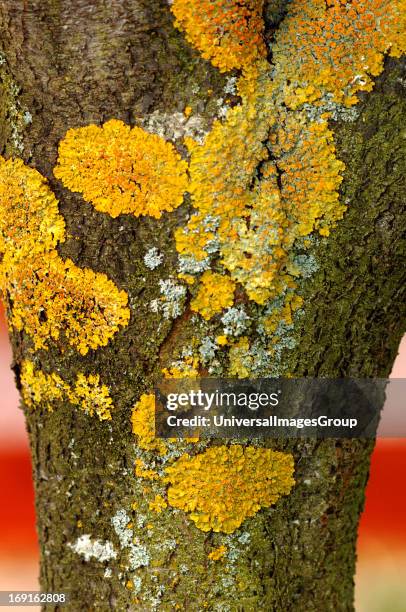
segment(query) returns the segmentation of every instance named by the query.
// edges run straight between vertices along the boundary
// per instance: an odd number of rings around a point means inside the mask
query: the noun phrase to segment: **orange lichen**
[[[161,495],[157,494],[154,499],[153,501],[149,502],[149,509],[157,513],[161,513],[168,505],[164,498]]]
[[[56,250],[57,244],[65,239],[65,223],[58,211],[58,202],[43,177],[35,170],[25,166],[21,160],[6,160],[0,158],[0,275],[0,291],[9,305],[9,326],[15,330],[24,331],[32,338],[35,349],[46,348],[50,339],[58,340],[62,332],[69,344],[83,354],[106,344],[121,326],[127,325],[130,313],[127,307],[127,295],[116,287],[105,275],[77,267],[71,260],[63,261]]]
[[[175,232],[177,249],[181,254],[192,258],[198,262],[207,258],[212,251],[213,244],[217,243],[218,252],[223,258],[221,262],[231,274],[232,278],[245,285],[257,278],[260,267],[257,262],[263,259],[268,230],[273,240],[275,218],[270,219],[262,236],[258,236],[259,216],[263,216],[265,197],[274,202],[278,197],[276,181],[275,189],[259,190],[259,182],[254,180],[258,166],[266,160],[269,154],[264,144],[271,124],[272,93],[269,87],[268,64],[263,61],[244,77],[245,91],[240,91],[244,103],[230,110],[224,123],[216,121],[203,144],[185,139],[191,156],[190,167],[190,191],[193,203],[199,212],[191,217],[187,226]],[[246,220],[251,215],[253,226],[249,231]],[[266,280],[258,280],[258,285],[265,285]],[[268,201],[267,214],[272,209]],[[252,190],[253,180],[256,186]],[[266,267],[263,261],[262,270]]]
[[[280,69],[280,76],[285,82],[285,102],[292,109],[306,102],[316,102],[327,94],[331,94],[335,101],[351,106],[357,102],[356,92],[369,91],[374,87],[372,78],[382,72],[385,52],[397,57],[406,51],[406,4],[404,0],[358,0],[354,2],[343,0],[310,0],[304,3],[300,0],[293,0],[289,5],[288,17],[281,23],[273,50],[273,60]]]
[[[6,160],[0,156],[0,252],[3,256],[1,266],[3,275],[13,265],[15,260],[20,260],[35,253],[41,254],[54,248],[65,239],[65,225],[63,217],[59,214],[58,202],[48,185],[46,179],[37,171],[24,165],[23,161],[19,159],[12,159]]]
[[[198,293],[191,303],[192,310],[200,313],[205,319],[209,319],[225,308],[231,306],[233,302],[233,297],[235,288],[235,284],[229,277],[209,271],[205,271],[201,278],[201,284]]]
[[[309,234],[315,229],[325,230],[343,216],[345,206],[339,203],[338,190],[344,165],[336,159],[332,135],[327,126],[327,115],[323,121],[309,122],[304,113],[288,113],[283,106],[278,107],[275,86],[271,80],[266,62],[262,61],[238,81],[243,103],[229,112],[224,123],[216,122],[203,145],[187,139],[190,154],[190,190],[193,202],[199,212],[191,217],[187,226],[177,230],[175,236],[179,253],[196,261],[204,261],[210,254],[211,244],[217,243],[221,263],[234,280],[244,287],[250,299],[261,304],[281,293],[287,285],[286,268],[290,250],[297,238]],[[269,161],[269,152],[264,143],[268,136],[270,145],[274,144],[273,154],[277,163]],[[219,291],[223,280],[226,275],[217,275]],[[217,228],[206,221],[213,217],[217,220]],[[277,174],[282,173],[282,185],[278,183]]]
[[[77,376],[76,382],[69,395],[70,400],[72,404],[77,405],[85,412],[91,416],[96,413],[100,420],[111,420],[111,408],[113,408],[113,403],[106,385],[100,383],[100,376],[92,374],[88,376],[80,373]]]
[[[192,285],[196,277],[208,275],[211,260],[216,259],[216,270],[223,266],[224,274],[215,273],[209,294],[215,297],[229,277],[244,288],[250,300],[262,305],[284,296],[279,302],[280,321],[287,323],[286,311],[303,270],[293,262],[292,254],[298,242],[305,249],[303,238],[315,232],[326,238],[347,209],[338,196],[345,164],[337,159],[332,131],[328,128],[328,120],[346,106],[355,105],[357,92],[371,90],[373,83],[372,78],[382,72],[384,53],[398,56],[406,50],[406,0],[357,0],[351,3],[344,0],[293,0],[286,6],[287,13],[275,35],[272,51],[272,66],[266,59],[261,40],[257,53],[252,53],[251,44],[258,43],[263,27],[261,16],[262,4],[223,2],[175,0],[172,6],[177,25],[202,55],[222,70],[237,68],[243,70],[236,85],[242,104],[228,110],[223,121],[216,121],[202,144],[185,138],[190,154],[190,191],[195,211],[185,228],[176,230],[176,245],[181,257],[180,276]],[[254,10],[255,19],[245,21],[234,30],[241,11]],[[263,327],[266,331],[277,330],[276,313],[274,308],[273,321]],[[204,300],[206,287],[203,282],[198,290],[198,304]],[[204,315],[200,306],[197,310],[208,319],[212,314],[209,309]],[[237,43],[238,55],[234,53],[233,43]],[[235,346],[232,351],[240,351],[245,347]],[[240,363],[235,370],[242,371]]]
[[[173,145],[157,135],[149,133],[138,127],[132,128],[121,121],[112,119],[100,127],[94,125],[70,129],[60,143],[59,150],[58,164],[54,170],[55,176],[62,180],[63,184],[73,191],[82,193],[85,200],[93,204],[97,210],[107,213],[113,217],[127,213],[137,216],[148,215],[159,218],[163,211],[171,211],[182,203],[183,195],[187,188],[187,163],[180,158]]]
[[[248,378],[253,368],[253,363],[254,357],[249,352],[250,345],[248,337],[242,337],[230,347],[229,356],[229,375],[238,378]]]
[[[292,456],[265,448],[244,447],[239,445],[213,447],[200,454],[193,456],[185,454],[166,469],[167,481],[170,485],[168,489],[168,503],[174,507],[184,510],[199,529],[206,532],[211,530],[218,532],[233,533],[247,517],[252,517],[262,508],[270,507],[283,495],[287,495],[294,484],[293,473],[294,469]]]
[[[208,554],[208,558],[214,561],[218,561],[224,557],[227,551],[227,547],[223,545],[220,545],[220,546],[214,549]]]
[[[116,287],[114,283],[101,273],[96,273],[89,269],[78,268],[70,259],[63,261],[55,250],[16,262],[14,268],[9,272],[7,291],[13,305],[9,322],[15,330],[25,330],[32,338],[35,349],[46,348],[50,339],[58,340],[62,333],[68,343],[84,355],[90,350],[106,345],[120,327],[128,324],[130,314],[127,305],[127,294]]]
[[[56,373],[47,374],[37,369],[32,361],[28,360],[24,360],[21,365],[21,372],[20,377],[22,398],[25,404],[29,409],[33,409],[38,405],[42,404],[51,412],[57,402],[65,400],[70,390],[69,385]]]
[[[114,407],[109,391],[106,385],[101,384],[99,375],[92,375],[87,376],[82,373],[78,373],[75,384],[70,385],[55,373],[47,374],[36,368],[33,362],[29,360],[23,360],[21,367],[21,392],[24,403],[28,408],[33,409],[38,405],[43,405],[51,412],[59,402],[68,402],[79,407],[90,416],[97,414],[100,420],[112,420],[111,411]]]
[[[131,418],[132,424],[132,431],[137,437],[138,446],[144,450],[151,451],[155,451],[162,455],[166,455],[167,449],[165,443],[161,440],[155,437],[155,398],[154,394],[143,394],[140,399],[135,405],[133,409]]]
[[[265,316],[261,321],[262,324],[267,334],[272,335],[277,329],[281,322],[287,325],[292,325],[294,314],[303,304],[303,298],[292,291],[286,293],[286,295],[282,306],[276,308]]]
[[[165,378],[170,379],[190,378],[194,378],[198,377],[199,359],[197,356],[190,355],[192,356],[187,356],[178,361],[172,363],[169,368],[163,368],[162,372]]]
[[[187,40],[199,50],[204,58],[209,60],[223,72],[235,68],[241,68],[252,63],[259,57],[266,55],[266,49],[262,36],[264,25],[262,18],[263,0],[174,0],[171,7],[176,19],[175,25],[186,33]]]
[[[291,221],[289,230],[284,237],[286,244],[285,248],[290,248],[297,237],[309,235],[314,229],[333,227],[337,221],[343,217],[346,207],[340,200],[338,190],[342,180],[341,174],[345,166],[335,155],[335,148],[332,131],[328,128],[327,117],[322,117],[316,122],[309,122],[304,113],[291,111],[281,114],[281,123],[272,132],[270,138],[274,153],[278,159],[278,167],[281,172],[281,192],[283,209]]]
[[[135,462],[135,474],[138,478],[142,478],[148,480],[155,480],[159,479],[159,475],[158,474],[155,470],[149,469],[147,468],[145,464],[141,459],[137,459]]]

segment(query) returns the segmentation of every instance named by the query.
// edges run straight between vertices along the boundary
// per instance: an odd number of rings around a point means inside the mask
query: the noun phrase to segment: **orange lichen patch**
[[[191,155],[190,170],[190,190],[193,202],[199,212],[191,217],[187,226],[176,231],[177,250],[183,255],[191,257],[198,262],[203,260],[210,254],[210,245],[217,241],[220,261],[234,279],[244,287],[250,299],[260,304],[280,294],[289,283],[287,268],[290,250],[296,239],[318,229],[323,234],[342,216],[346,207],[339,202],[338,190],[344,165],[336,159],[332,134],[327,125],[327,114],[323,120],[310,122],[304,113],[287,112],[283,105],[279,107],[275,87],[270,78],[266,62],[262,61],[239,80],[239,89],[243,102],[242,106],[233,108],[224,123],[216,122],[203,145],[187,140]],[[268,160],[269,152],[264,143],[268,136],[275,162]],[[207,220],[212,218],[218,220],[215,228]],[[281,187],[278,181],[278,172],[281,176]]]
[[[35,349],[46,348],[49,339],[58,340],[62,332],[68,343],[83,354],[106,344],[122,325],[127,325],[130,313],[127,307],[127,295],[121,291],[103,274],[97,274],[87,269],[80,269],[70,260],[62,261],[56,250],[57,244],[65,239],[65,223],[58,210],[58,202],[42,176],[35,170],[25,166],[21,160],[5,160],[0,157],[0,291],[8,302],[10,309],[9,326],[18,331],[24,330],[33,340]]]
[[[214,232],[201,229],[201,226],[204,222],[204,215],[200,214],[194,214],[191,218],[187,226],[177,228],[174,233],[176,241],[176,249],[180,254],[194,257],[198,261],[204,260],[207,255],[207,253],[205,249],[209,243],[215,239],[215,235]],[[190,284],[193,284],[194,280],[189,274],[182,273],[178,276]]]
[[[187,356],[178,361],[174,362],[169,368],[163,368],[162,372],[165,378],[170,379],[193,378],[197,378],[199,373],[198,371],[199,365],[199,357],[192,355],[191,356]]]
[[[198,49],[204,58],[209,60],[222,72],[235,68],[242,68],[253,63],[259,57],[266,55],[266,49],[262,36],[264,25],[262,18],[263,0],[174,0],[171,9],[176,18],[175,24],[180,30],[185,31],[187,40]]]
[[[155,480],[159,479],[159,475],[158,474],[155,470],[150,469],[149,470],[141,459],[137,459],[135,462],[135,475],[140,478],[142,478],[148,480]]]
[[[204,215],[210,214],[215,216],[219,213],[226,217],[221,225],[226,226],[228,220],[239,217],[251,200],[251,196],[248,189],[252,175],[258,163],[267,157],[267,152],[263,144],[259,141],[254,133],[254,125],[249,123],[245,114],[245,108],[238,106],[229,111],[226,123],[215,122],[212,131],[207,135],[204,144],[197,143],[191,139],[185,139],[191,156],[190,167],[191,182],[189,188],[194,204]]]
[[[283,210],[279,191],[274,174],[267,176],[263,173],[261,181],[257,181],[252,191],[253,197],[248,224],[246,218],[235,219],[231,226],[237,238],[235,242],[225,240],[221,250],[222,257],[221,262],[231,274],[232,278],[240,283],[245,289],[249,298],[259,304],[263,304],[271,297],[280,292],[284,283],[284,277],[280,271],[287,255],[284,243],[285,236],[289,228],[289,223]],[[274,164],[266,163],[263,168],[263,172],[267,172],[267,167]]]
[[[214,561],[218,561],[224,557],[227,551],[227,547],[223,545],[220,545],[220,546],[214,549],[208,554],[208,558]]]
[[[109,388],[105,385],[100,383],[100,376],[91,374],[89,376],[79,373],[75,384],[69,394],[69,398],[72,404],[77,405],[85,412],[89,415],[97,414],[100,420],[111,420],[111,410],[113,407],[113,403],[109,393]]]
[[[357,102],[356,93],[360,91],[371,91],[373,84],[372,77],[377,75],[383,70],[383,61],[385,52],[398,57],[406,48],[406,4],[404,0],[358,0],[351,2],[344,0],[310,0],[304,3],[300,0],[293,0],[289,5],[288,15],[282,23],[276,36],[276,43],[273,47],[273,60],[278,69],[279,74],[276,78],[283,79],[285,83],[285,101],[290,108],[296,108],[304,102],[314,102],[326,94],[332,94],[335,100],[349,106]]]
[[[272,106],[270,83],[268,76],[269,65],[262,60],[244,79],[245,87],[240,93],[244,103],[229,110],[225,122],[216,121],[211,132],[207,136],[202,145],[190,139],[185,139],[190,153],[190,183],[189,188],[194,206],[199,212],[191,217],[187,227],[176,232],[177,249],[181,254],[190,255],[199,260],[206,258],[214,239],[219,241],[220,253],[224,245],[238,240],[238,228],[234,227],[235,222],[248,216],[255,200],[255,194],[251,192],[250,187],[259,164],[268,158],[269,153],[262,141],[266,140],[270,125],[273,121],[270,114]],[[217,219],[217,227],[209,219]]]
[[[68,130],[63,140],[60,142],[58,164],[54,170],[55,176],[61,180],[65,186],[73,191],[82,193],[85,200],[93,204],[97,210],[107,213],[114,218],[121,214],[146,215],[160,218],[163,211],[171,211],[181,204],[188,183],[186,162],[182,160],[173,145],[157,135],[149,133],[138,127],[132,128],[121,121],[112,119],[100,127],[94,125]]]
[[[149,509],[157,513],[161,513],[168,505],[164,498],[163,498],[160,494],[156,495],[153,501],[149,502]]]
[[[281,172],[281,187],[282,207],[290,221],[289,229],[284,234],[282,243],[286,250],[291,248],[296,238],[308,235],[315,229],[334,227],[335,223],[343,217],[346,207],[340,200],[338,190],[342,181],[341,174],[346,166],[336,158],[333,134],[327,124],[328,116],[316,122],[310,122],[302,112],[289,111],[281,114],[281,122],[272,132],[270,140],[274,154],[277,158],[278,167]]]
[[[97,414],[100,420],[111,420],[111,411],[114,407],[107,386],[100,384],[100,375],[93,375],[85,376],[82,372],[77,375],[76,383],[71,386],[67,383],[56,373],[47,374],[35,367],[33,361],[23,360],[21,367],[21,381],[23,402],[31,409],[43,403],[51,412],[57,402],[68,402],[74,405],[79,405],[81,409],[91,416]]]
[[[280,289],[282,282],[275,279],[287,255],[282,244],[287,224],[286,215],[281,205],[275,165],[268,160],[269,152],[264,143],[275,120],[273,96],[268,63],[261,60],[239,80],[239,90],[243,104],[230,110],[224,123],[217,121],[203,144],[199,144],[189,139],[187,143],[191,156],[190,167],[190,191],[194,205],[200,211],[191,217],[186,228],[177,230],[175,237],[178,251],[184,256],[188,256],[199,262],[210,255],[212,243],[217,243],[221,263],[229,272],[233,280],[239,282],[246,290],[250,299],[262,304]]]
[[[20,377],[21,385],[21,395],[26,406],[30,409],[34,409],[37,405],[44,404],[47,409],[52,411],[56,402],[65,400],[70,389],[68,384],[66,384],[60,376],[55,373],[47,374],[37,369],[32,361],[28,360],[24,360],[21,365],[21,373]]]
[[[283,495],[287,495],[294,484],[293,474],[294,469],[293,456],[265,448],[244,447],[239,445],[213,447],[192,457],[186,453],[166,469],[167,481],[170,485],[168,489],[168,503],[174,507],[188,512],[191,519],[199,529],[206,532],[211,530],[218,532],[233,533],[247,517],[252,517],[262,508],[270,507]]]
[[[372,78],[382,71],[384,53],[398,56],[406,50],[406,0],[358,0],[351,2],[344,0],[294,0],[288,4],[286,16],[275,34],[271,67],[260,47],[259,53],[250,56],[250,44],[244,45],[245,58],[236,60],[229,39],[236,40],[232,11],[238,21],[239,11],[254,7],[243,2],[236,9],[233,2],[190,2],[175,0],[172,6],[179,27],[186,32],[186,37],[208,59],[222,70],[239,67],[243,69],[236,86],[242,105],[228,110],[224,121],[216,121],[202,144],[186,138],[190,156],[190,191],[196,212],[185,227],[176,231],[176,246],[182,257],[180,276],[193,285],[195,276],[211,274],[207,271],[211,258],[224,267],[224,274],[215,276],[211,294],[221,291],[221,282],[229,276],[243,287],[251,300],[263,304],[296,288],[295,279],[303,273],[292,261],[291,253],[298,241],[316,231],[322,236],[328,236],[338,220],[342,218],[346,208],[340,201],[339,192],[344,164],[337,159],[333,138],[327,122],[338,105],[351,106],[357,102],[356,92],[372,89]],[[247,27],[246,31],[262,33],[261,17],[262,3],[258,2],[255,8],[255,28]],[[197,297],[203,299],[200,289]]]
[[[192,310],[200,313],[207,320],[211,318],[216,314],[222,311],[223,309],[232,305],[235,287],[235,284],[230,277],[215,273],[208,270],[201,276],[201,283],[196,297],[192,300],[191,305]]]
[[[106,345],[120,327],[128,324],[130,314],[127,305],[127,294],[119,289],[103,274],[79,268],[70,260],[63,261],[56,251],[50,251],[41,255],[33,256],[17,262],[8,275],[7,291],[13,305],[9,323],[15,330],[24,330],[32,337],[35,349],[45,348],[49,339],[58,340],[62,333],[68,343],[84,355],[90,350]]]
[[[23,161],[19,159],[12,159],[6,160],[0,156],[0,252],[3,256],[1,264],[4,273],[12,265],[15,259],[21,259],[34,253],[41,253],[55,248],[57,244],[65,239],[65,222],[58,209],[58,203],[45,178],[37,171],[24,165]]]
[[[154,394],[143,394],[140,399],[135,405],[133,409],[131,418],[132,424],[132,431],[137,437],[138,445],[141,449],[149,451],[156,451],[161,455],[165,455],[167,451],[165,443],[161,440],[155,437],[155,398]]]

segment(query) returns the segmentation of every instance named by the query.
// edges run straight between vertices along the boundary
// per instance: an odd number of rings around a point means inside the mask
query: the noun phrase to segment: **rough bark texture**
[[[155,564],[140,571],[151,596],[137,602],[131,591],[123,586],[129,578],[120,557],[109,563],[113,576],[104,578],[105,565],[95,561],[86,562],[67,546],[84,533],[117,543],[110,519],[121,508],[130,514],[132,502],[143,498],[142,486],[133,476],[134,454],[129,409],[159,373],[160,355],[170,352],[178,335],[167,320],[159,327],[147,304],[157,296],[158,280],[173,272],[175,256],[172,231],[187,214],[187,204],[160,220],[124,217],[113,220],[63,188],[53,177],[58,142],[67,129],[116,117],[132,125],[152,111],[181,112],[191,99],[199,101],[199,112],[209,124],[225,79],[186,44],[184,37],[175,30],[167,2],[140,0],[61,0],[3,0],[0,9],[0,41],[5,62],[0,66],[1,103],[0,130],[2,154],[19,155],[48,178],[58,198],[70,237],[59,251],[80,265],[105,273],[129,294],[132,307],[131,325],[117,335],[109,345],[82,358],[75,351],[55,346],[38,354],[43,370],[63,372],[65,380],[73,380],[75,372],[103,372],[103,381],[111,388],[116,410],[111,425],[91,419],[68,404],[51,413],[41,410],[26,414],[31,443],[41,557],[41,589],[48,591],[71,590],[69,610],[154,609],[154,599],[159,610],[196,610],[209,609],[297,611],[352,611],[356,535],[373,443],[369,441],[273,441],[273,447],[294,452],[297,487],[273,509],[261,512],[248,522],[252,540],[237,562],[239,592],[231,596],[221,589],[222,573],[216,564],[208,564],[207,551],[217,537],[200,532],[180,513],[168,521],[163,514],[149,542]],[[297,332],[298,346],[286,356],[292,373],[298,376],[388,376],[402,333],[405,299],[401,242],[405,203],[401,172],[404,153],[404,65],[391,59],[373,91],[362,101],[356,122],[335,125],[338,154],[347,167],[341,195],[349,200],[348,212],[325,246],[318,246],[317,259],[324,264],[307,286],[305,316]],[[157,246],[165,255],[165,266],[150,272],[142,262],[149,246]],[[12,336],[17,383],[21,361],[27,353],[27,341],[23,334]],[[26,125],[22,117],[29,110],[33,121]],[[176,540],[176,549],[164,548],[169,539]]]

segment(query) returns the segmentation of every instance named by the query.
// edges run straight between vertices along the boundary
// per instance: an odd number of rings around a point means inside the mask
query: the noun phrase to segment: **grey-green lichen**
[[[32,116],[28,109],[24,108],[20,100],[21,87],[15,81],[12,77],[8,68],[5,56],[0,51],[0,141],[7,142],[7,147],[6,152],[11,155],[21,156],[24,151],[24,141],[23,137],[25,129],[32,121]]]

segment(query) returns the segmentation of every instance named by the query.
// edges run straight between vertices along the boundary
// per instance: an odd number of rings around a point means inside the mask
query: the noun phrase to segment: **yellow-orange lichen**
[[[155,451],[162,455],[166,454],[167,450],[165,443],[161,440],[155,437],[155,398],[154,394],[142,394],[139,401],[135,405],[133,409],[131,418],[132,424],[132,431],[137,437],[138,446],[144,450],[151,451]]]
[[[16,260],[20,260],[35,253],[40,254],[53,249],[65,239],[65,225],[63,217],[59,214],[58,202],[48,185],[46,179],[36,170],[24,165],[22,159],[10,159],[6,160],[0,156],[0,252],[3,256],[1,264],[3,275]]]
[[[198,371],[199,365],[199,357],[192,355],[191,356],[187,356],[178,361],[172,363],[169,368],[163,368],[162,372],[165,378],[169,379],[192,378],[197,378],[199,373]]]
[[[287,284],[286,271],[290,251],[296,239],[317,229],[323,233],[341,217],[346,207],[339,203],[338,190],[344,165],[335,158],[331,132],[327,125],[327,116],[321,121],[309,122],[303,113],[287,113],[285,107],[277,105],[278,98],[266,62],[262,61],[240,78],[239,86],[243,104],[229,111],[224,123],[216,122],[203,145],[187,139],[190,155],[190,190],[193,202],[199,212],[192,216],[187,226],[176,231],[177,250],[184,256],[190,257],[199,262],[208,257],[212,243],[217,242],[221,264],[226,268],[233,280],[239,282],[246,290],[249,298],[260,304],[281,293]],[[268,160],[269,152],[264,143],[268,136],[277,164]],[[206,220],[212,217],[218,220],[214,230]],[[282,172],[282,184],[278,183],[277,174]],[[220,274],[217,278],[220,291],[222,282]]]
[[[191,519],[201,531],[210,531],[231,533],[237,529],[247,517],[252,517],[262,508],[267,508],[276,502],[281,496],[289,493],[294,484],[293,473],[294,469],[292,456],[265,448],[244,447],[239,445],[212,447],[202,453],[192,456],[185,454],[166,469],[168,484],[168,503],[172,506],[188,512]]]
[[[205,319],[209,319],[216,314],[220,312],[225,308],[231,306],[233,302],[233,297],[235,288],[235,284],[230,277],[225,276],[209,271],[205,271],[201,278],[201,284],[198,293],[191,303],[192,310],[200,313]]]
[[[114,406],[107,386],[100,383],[99,375],[86,375],[79,372],[74,385],[70,385],[55,373],[47,374],[41,370],[36,368],[33,362],[29,360],[23,360],[21,367],[21,392],[24,403],[29,409],[33,409],[38,405],[43,405],[51,412],[58,402],[68,402],[76,406],[92,417],[96,413],[100,420],[111,420],[111,410]]]
[[[159,494],[157,494],[154,499],[153,501],[149,502],[149,509],[157,513],[161,513],[167,506],[168,505],[164,498]]]
[[[233,377],[242,378],[248,378],[253,369],[254,363],[253,364],[254,357],[249,353],[250,343],[248,337],[241,337],[230,347],[229,354],[229,367],[228,374]]]
[[[264,329],[268,335],[272,335],[277,330],[278,326],[281,322],[287,325],[292,325],[294,313],[303,305],[303,298],[292,291],[286,293],[283,305],[282,307],[277,308],[269,313],[261,320],[261,324],[263,325]]]
[[[79,372],[75,383],[69,395],[71,403],[77,405],[85,412],[89,415],[97,414],[100,420],[112,420],[111,411],[113,404],[108,387],[100,382],[100,376],[97,374],[92,374],[87,376]]]
[[[183,195],[187,188],[187,163],[183,161],[172,144],[155,134],[151,134],[138,127],[132,128],[121,121],[112,119],[101,126],[91,125],[80,128],[73,128],[68,131],[59,146],[58,164],[53,173],[72,191],[82,193],[85,200],[93,204],[97,210],[116,218],[119,214],[148,215],[159,218],[164,211],[171,211],[182,203]]]
[[[127,325],[130,313],[127,307],[127,296],[124,291],[120,291],[106,275],[77,267],[70,259],[62,260],[56,250],[32,257],[28,257],[24,260],[15,262],[13,269],[9,272],[7,290],[13,305],[9,322],[15,330],[25,330],[32,338],[35,349],[46,348],[50,339],[58,340],[62,333],[68,343],[84,355],[90,350],[106,345],[120,327]]]
[[[220,546],[214,549],[208,554],[208,558],[214,561],[218,561],[224,557],[227,551],[227,547],[223,545],[220,545]]]
[[[273,61],[280,67],[278,76],[285,80],[285,102],[291,108],[296,108],[306,102],[317,102],[327,94],[332,95],[334,100],[350,106],[357,102],[356,92],[369,91],[373,88],[373,78],[382,72],[385,52],[397,57],[406,51],[406,4],[404,0],[357,0],[351,3],[344,0],[311,0],[304,2],[300,0],[293,0],[289,5],[288,15],[279,28],[273,50]]]
[[[296,287],[295,279],[303,273],[290,257],[296,242],[316,231],[322,236],[328,236],[347,208],[340,200],[339,191],[344,164],[336,158],[333,134],[327,122],[338,108],[355,104],[357,92],[372,89],[372,77],[382,72],[384,53],[398,56],[406,50],[406,0],[355,0],[315,0],[290,2],[272,46],[272,67],[266,60],[261,41],[258,53],[251,54],[251,45],[262,32],[261,14],[262,2],[257,3],[253,10],[258,10],[254,22],[244,21],[246,27],[237,29],[250,41],[243,44],[235,32],[231,11],[245,11],[254,7],[251,3],[238,3],[239,7],[233,10],[233,3],[174,0],[172,8],[178,26],[201,54],[222,70],[238,68],[243,71],[237,82],[237,92],[241,98],[241,105],[228,110],[224,120],[216,122],[202,144],[186,138],[190,156],[190,191],[196,212],[185,227],[176,231],[177,248],[184,262],[195,262],[179,275],[191,284],[200,274],[207,275],[207,261],[215,257],[226,273],[216,275],[211,290],[214,296],[228,276],[243,286],[250,299],[260,304],[291,293]],[[230,38],[237,43],[239,54],[237,60],[232,44],[226,45]],[[197,296],[203,298],[205,287],[201,284]]]
[[[56,402],[65,400],[70,390],[69,385],[56,373],[47,374],[37,369],[32,361],[28,360],[24,360],[21,365],[21,370],[20,377],[22,398],[26,406],[30,409],[35,409],[37,405],[43,404],[48,410],[52,411]]]
[[[338,190],[341,183],[344,164],[336,158],[333,135],[327,124],[328,114],[315,122],[309,122],[303,112],[293,111],[281,113],[281,123],[271,133],[270,139],[274,153],[278,159],[278,167],[281,173],[281,186],[282,206],[288,218],[292,220],[284,238],[286,249],[290,248],[297,237],[306,236],[316,229],[334,227],[335,223],[343,217],[346,207],[340,200]]]
[[[272,66],[267,60],[263,38],[262,2],[223,0],[173,0],[172,7],[177,25],[202,55],[222,71],[237,69],[241,71],[235,92],[240,96],[241,105],[222,110],[222,120],[217,120],[203,141],[184,139],[190,155],[188,188],[195,209],[186,226],[175,231],[176,246],[180,256],[179,276],[191,284],[193,295],[190,307],[208,320],[227,308],[231,310],[220,319],[241,322],[243,307],[230,309],[242,286],[249,299],[261,305],[257,328],[262,344],[255,345],[259,338],[240,335],[245,328],[230,327],[224,327],[224,333],[204,340],[212,353],[226,345],[229,353],[228,375],[247,378],[255,371],[256,361],[276,354],[277,349],[262,339],[265,334],[277,339],[294,325],[294,315],[302,305],[302,298],[296,293],[298,277],[308,277],[318,268],[306,252],[312,232],[327,237],[347,209],[338,196],[345,164],[337,159],[330,119],[342,116],[353,118],[347,109],[357,102],[357,92],[371,90],[374,77],[382,71],[384,54],[399,55],[405,51],[406,0],[355,0],[310,0],[304,4],[298,0],[289,1],[280,29],[274,35]],[[185,454],[166,468],[169,505],[187,512],[200,530],[232,533],[248,517],[276,502],[279,497],[289,493],[293,485],[293,456],[267,449],[232,445],[214,447],[193,456]],[[188,358],[190,369],[177,365],[163,370],[167,377],[196,375],[199,359],[192,350]],[[224,545],[208,553],[211,560],[221,559],[227,551]]]
[[[149,469],[147,468],[145,464],[141,459],[137,459],[135,462],[135,471],[134,469],[135,474],[138,478],[142,478],[148,480],[155,480],[159,479],[159,475],[158,474],[155,470]]]
[[[0,277],[0,290],[9,305],[9,326],[19,331],[23,330],[32,338],[35,349],[46,348],[50,339],[57,340],[62,332],[68,343],[84,354],[107,343],[121,326],[127,325],[130,314],[127,304],[127,294],[116,287],[105,275],[77,267],[71,260],[62,260],[56,249],[57,244],[65,239],[65,223],[58,210],[58,203],[46,181],[37,171],[24,165],[21,160],[5,160],[0,157]]]
[[[263,0],[174,0],[171,7],[176,19],[175,25],[185,32],[187,38],[201,53],[204,58],[209,60],[223,72],[235,68],[241,68],[252,63],[259,57],[266,55],[266,49],[262,36],[264,25],[262,18]]]

